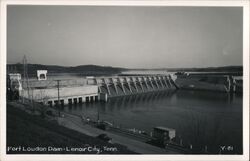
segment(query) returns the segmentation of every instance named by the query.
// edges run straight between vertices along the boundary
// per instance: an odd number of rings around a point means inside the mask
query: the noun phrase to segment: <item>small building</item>
[[[37,78],[39,81],[42,80],[47,80],[47,70],[37,70]]]
[[[87,85],[97,85],[97,81],[95,77],[93,76],[88,76],[87,75],[86,80]]]
[[[20,73],[10,73],[8,74],[7,75],[7,83],[6,81],[7,85],[7,90],[6,92],[8,101],[9,100],[17,100],[19,99],[20,91],[22,90],[21,75]]]
[[[11,88],[11,90],[15,90],[18,91],[22,90],[21,75],[20,73],[10,73],[9,75],[8,73],[9,84],[9,88]]]
[[[176,130],[174,129],[163,127],[155,127],[153,130],[153,137],[163,142],[166,141],[171,140],[175,137],[176,133]]]

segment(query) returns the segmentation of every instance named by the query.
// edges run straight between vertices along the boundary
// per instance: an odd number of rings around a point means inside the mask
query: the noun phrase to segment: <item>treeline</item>
[[[36,75],[37,70],[48,70],[48,74],[67,73],[71,73],[85,75],[103,75],[118,74],[127,69],[106,66],[88,65],[84,65],[72,67],[58,66],[54,65],[50,65],[32,64],[27,64],[28,74],[31,75]],[[19,64],[7,64],[7,72],[17,72],[23,74],[24,70],[23,64],[17,63]]]
[[[170,68],[166,69],[167,71],[174,72],[243,72],[243,66],[225,66],[223,67],[215,67],[199,68]]]
[[[83,75],[106,75],[119,74],[124,71],[131,70],[138,70],[142,71],[143,70],[147,71],[148,70],[153,70],[151,69],[132,69],[116,67],[105,66],[91,65],[83,65],[71,67],[60,66],[54,65],[31,64],[30,64],[27,65],[29,75],[36,75],[36,71],[39,70],[48,70],[48,74],[67,73],[71,73]],[[242,73],[243,71],[243,66],[226,66],[222,67],[217,67],[197,68],[162,68],[152,69],[155,70],[165,70],[171,72],[237,72]],[[22,74],[24,72],[23,69],[23,64],[18,63],[16,64],[7,64],[7,72],[17,72]]]

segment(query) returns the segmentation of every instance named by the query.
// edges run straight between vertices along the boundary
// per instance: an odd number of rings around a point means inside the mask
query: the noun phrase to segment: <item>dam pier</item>
[[[87,84],[93,85],[97,85],[99,90],[99,93],[102,93],[107,94],[107,97],[111,97],[129,95],[143,93],[155,91],[168,90],[173,90],[178,89],[178,87],[170,75],[153,75],[149,76],[145,75],[144,76],[140,75],[141,76],[123,76],[107,77],[101,78],[91,77],[87,77]]]

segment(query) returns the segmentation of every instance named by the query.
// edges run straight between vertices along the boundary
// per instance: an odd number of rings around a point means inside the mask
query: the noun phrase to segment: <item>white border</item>
[[[101,160],[105,161],[110,160],[143,160],[147,161],[166,160],[190,160],[194,161],[207,160],[220,160],[227,161],[249,160],[249,0],[233,1],[225,1],[221,0],[215,1],[194,1],[190,0],[182,1],[164,1],[166,0],[148,1],[143,0],[135,1],[114,1],[116,0],[109,1],[103,0],[99,1],[72,0],[53,0],[49,1],[27,0],[1,0],[1,35],[0,33],[1,38],[0,51],[1,51],[0,58],[1,63],[0,68],[0,90],[0,105],[1,136],[0,147],[1,151],[1,155],[0,160],[23,160],[27,161],[32,160],[63,160],[61,161],[70,160],[85,160],[89,161],[94,160]],[[243,147],[243,155],[6,155],[6,149],[5,151],[6,143],[6,93],[6,77],[5,79],[6,71],[6,11],[7,5],[79,5],[102,6],[229,6],[238,6],[243,7],[243,57],[244,79],[243,84],[244,88],[243,101]]]

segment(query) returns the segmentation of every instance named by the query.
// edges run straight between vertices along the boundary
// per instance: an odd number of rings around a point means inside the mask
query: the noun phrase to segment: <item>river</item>
[[[120,97],[109,99],[107,103],[98,102],[81,104],[64,107],[64,111],[71,113],[88,117],[97,120],[98,112],[100,120],[108,121],[123,128],[133,129],[133,128],[145,131],[149,134],[153,129],[154,127],[161,126],[171,128],[176,130],[176,135],[182,139],[184,144],[202,148],[206,146],[209,153],[220,153],[220,148],[224,146],[231,148],[231,153],[242,154],[242,95],[238,95],[225,93],[204,91],[177,90],[179,91],[165,92],[160,92]]]
[[[184,145],[192,145],[192,147],[202,148],[207,147],[208,153],[215,154],[220,153],[223,147],[229,148],[230,149],[221,153],[238,154],[242,154],[242,136],[243,132],[242,125],[242,119],[243,99],[242,94],[230,94],[221,92],[182,90],[176,90],[178,91],[166,92],[159,92],[135,95],[111,98],[106,103],[100,102],[86,103],[69,106],[64,106],[64,111],[74,114],[81,115],[97,120],[98,116],[100,120],[108,121],[119,127],[130,129],[134,128],[145,131],[148,134],[153,131],[153,127],[161,126],[171,128],[176,130],[176,136],[182,139]],[[167,71],[155,71],[129,71],[129,73],[122,73],[125,74],[165,74]],[[71,75],[59,75],[61,79],[71,79],[75,77]],[[54,80],[55,76],[52,77]]]

